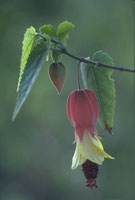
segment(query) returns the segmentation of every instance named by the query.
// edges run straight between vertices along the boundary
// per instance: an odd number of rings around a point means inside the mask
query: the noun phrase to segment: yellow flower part
[[[95,132],[95,137],[91,136],[91,134],[87,131],[85,131],[83,137],[81,141],[77,134],[76,135],[76,147],[75,152],[72,159],[72,164],[71,168],[74,169],[75,169],[80,165],[81,165],[87,160],[89,160],[96,164],[101,165],[104,160],[104,158],[114,159],[115,158],[111,156],[105,152],[102,144],[99,138]]]

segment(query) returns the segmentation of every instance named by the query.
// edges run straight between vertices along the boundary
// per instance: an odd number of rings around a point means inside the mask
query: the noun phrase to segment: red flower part
[[[94,136],[94,127],[98,117],[98,105],[97,100],[95,95],[92,91],[88,89],[78,91],[78,90],[72,92],[69,96],[67,102],[67,113],[69,120],[75,129],[76,130],[76,134],[79,136],[80,140],[82,140],[84,131],[87,130],[88,130],[91,135]]]
[[[49,75],[50,79],[57,90],[58,92],[58,94],[60,94],[62,90],[65,79],[66,73],[66,69],[63,63],[61,62],[55,62],[57,63],[52,63],[49,67]]]

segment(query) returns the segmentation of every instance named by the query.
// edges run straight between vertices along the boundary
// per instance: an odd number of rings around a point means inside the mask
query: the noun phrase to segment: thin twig
[[[113,66],[105,64],[101,62],[97,62],[89,59],[90,60],[80,57],[76,56],[67,51],[65,51],[61,53],[64,53],[62,54],[69,55],[67,56],[74,58],[72,59],[80,60],[78,61],[82,62],[95,65],[97,67],[104,67],[113,69],[123,71],[131,72],[135,72],[135,69],[123,67],[124,66]]]
[[[133,68],[129,68],[121,66],[113,66],[102,63],[103,62],[93,61],[94,60],[84,58],[74,55],[68,51],[64,45],[62,44],[61,43],[61,42],[56,39],[51,39],[51,41],[57,44],[57,48],[54,50],[61,52],[61,53],[66,55],[81,62],[95,65],[96,67],[100,67],[111,68],[111,69],[123,71],[128,72],[135,72],[135,69]],[[39,36],[44,39],[46,40],[45,36],[44,36],[41,34],[37,33],[37,36]],[[53,50],[55,49],[53,48],[52,48]]]

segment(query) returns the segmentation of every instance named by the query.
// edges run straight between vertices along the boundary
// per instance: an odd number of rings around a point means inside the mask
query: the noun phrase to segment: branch
[[[79,57],[72,54],[68,51],[67,50],[66,48],[62,50],[61,53],[62,53],[69,56],[69,57],[73,57],[72,58],[80,61],[81,62],[88,63],[89,64],[93,64],[97,66],[95,67],[104,67],[113,69],[122,71],[131,72],[135,72],[135,69],[123,67],[121,66],[113,66],[105,64],[101,62],[97,62],[89,59],[89,60],[85,58]]]
[[[57,44],[57,48],[53,48],[53,47],[50,49],[55,50],[61,52],[61,53],[66,55],[81,62],[95,65],[97,67],[101,67],[110,68],[116,70],[124,71],[129,72],[135,72],[135,69],[131,68],[129,68],[121,66],[113,66],[105,64],[101,62],[94,61],[89,59],[89,60],[85,58],[74,55],[68,51],[64,45],[59,41],[56,39],[51,39],[52,42],[56,44]],[[46,40],[45,36],[41,35],[42,34],[37,33],[37,35],[44,39],[46,42]]]

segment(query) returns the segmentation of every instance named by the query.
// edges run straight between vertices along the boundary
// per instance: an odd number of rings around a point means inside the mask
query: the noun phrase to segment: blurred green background
[[[56,27],[61,22],[65,20],[71,21],[75,24],[75,28],[70,35],[70,39],[68,42],[68,49],[75,54],[82,56],[91,56],[95,51],[100,50],[107,52],[114,58],[114,62],[118,65],[133,67],[134,63],[133,58],[133,0],[54,0],[0,0],[0,92],[1,96],[0,101],[0,200],[69,200],[76,199],[80,200],[84,199],[103,200],[133,200],[135,193],[134,189],[135,183],[134,178],[134,157],[135,151],[134,146],[134,123],[133,118],[134,114],[133,107],[134,75],[130,73],[115,71],[113,75],[116,85],[117,100],[115,114],[114,135],[113,137],[101,130],[100,134],[104,136],[104,144],[106,151],[115,157],[115,161],[106,160],[100,168],[98,179],[98,189],[90,190],[85,187],[85,179],[81,171],[81,167],[74,171],[70,170],[72,156],[76,145],[72,144],[74,136],[74,131],[69,122],[66,115],[66,100],[69,93],[77,87],[76,80],[76,61],[63,55],[62,59],[67,68],[67,75],[66,80],[62,94],[59,96],[48,78],[48,63],[46,63],[30,94],[15,122],[11,122],[11,118],[16,98],[16,89],[18,78],[21,53],[21,44],[25,30],[32,25],[38,29],[41,25],[51,23]]]

